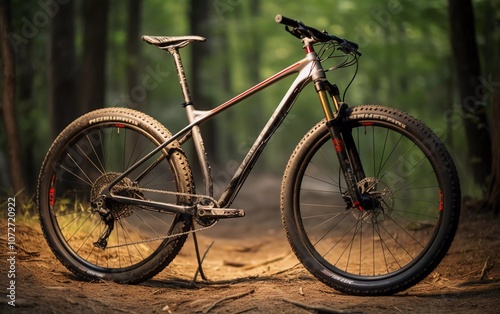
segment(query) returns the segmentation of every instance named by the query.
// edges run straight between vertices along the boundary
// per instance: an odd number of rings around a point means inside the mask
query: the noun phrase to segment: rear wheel
[[[343,126],[350,129],[362,163],[366,177],[358,182],[359,191],[371,200],[371,208],[361,210],[352,205],[329,132],[324,121],[316,125],[300,142],[289,161],[283,180],[281,198],[282,216],[288,239],[297,256],[311,273],[326,284],[349,294],[368,295],[392,294],[406,289],[422,280],[439,264],[450,246],[458,225],[460,206],[460,190],[458,177],[452,159],[439,139],[419,121],[397,110],[374,106],[355,107]]]
[[[47,154],[41,169],[38,184],[38,206],[40,221],[46,240],[56,256],[67,268],[80,277],[86,279],[100,278],[123,283],[136,283],[151,278],[171,262],[184,244],[191,225],[191,218],[176,214],[162,213],[140,206],[128,205],[113,201],[98,199],[103,189],[128,168],[170,137],[169,131],[149,116],[131,109],[109,108],[88,113],[71,123],[56,139]],[[190,198],[181,193],[194,193],[194,186],[189,165],[178,143],[174,142],[158,153],[118,183],[111,191],[115,194],[128,197],[181,204],[189,204]],[[174,193],[157,193],[158,189]]]

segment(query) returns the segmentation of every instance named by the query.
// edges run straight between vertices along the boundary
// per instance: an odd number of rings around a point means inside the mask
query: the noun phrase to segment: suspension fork
[[[316,80],[315,87],[317,92],[327,121],[326,125],[332,138],[332,143],[336,151],[352,204],[348,203],[348,207],[353,206],[361,210],[365,209],[370,207],[371,201],[368,197],[362,195],[358,186],[358,182],[365,178],[365,174],[358,152],[355,142],[352,136],[352,129],[344,125],[344,120],[348,118],[351,112],[347,104],[340,101],[339,91],[337,86],[332,84],[326,80]],[[328,100],[327,93],[328,92],[333,102],[337,114],[333,113]]]

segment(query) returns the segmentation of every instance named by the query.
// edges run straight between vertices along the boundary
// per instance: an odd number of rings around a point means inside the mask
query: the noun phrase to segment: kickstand
[[[214,243],[214,241],[211,243],[205,252],[202,258],[200,258],[200,255],[196,232],[193,232],[193,237],[195,248],[198,265],[198,267],[193,278],[192,283],[196,282],[197,277],[199,272],[202,279],[203,280],[208,281],[208,280],[203,271],[202,264],[206,256],[206,255]],[[195,231],[195,226],[194,221],[192,225],[192,230]]]

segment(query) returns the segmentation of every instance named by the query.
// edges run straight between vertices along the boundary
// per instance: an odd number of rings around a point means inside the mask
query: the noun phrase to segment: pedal
[[[215,208],[199,207],[197,213],[200,218],[222,219],[225,218],[238,218],[246,216],[244,210],[240,209],[217,208]]]

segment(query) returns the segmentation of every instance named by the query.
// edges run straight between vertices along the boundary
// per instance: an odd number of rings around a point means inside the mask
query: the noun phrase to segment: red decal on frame
[[[342,141],[337,139],[333,139],[333,144],[335,148],[336,152],[338,152],[342,151],[343,147],[343,145]]]

